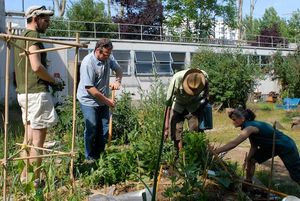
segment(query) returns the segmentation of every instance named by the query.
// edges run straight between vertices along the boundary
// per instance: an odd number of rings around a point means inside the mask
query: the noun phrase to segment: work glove
[[[51,86],[54,92],[58,91],[62,91],[63,90],[65,86],[65,82],[59,77],[55,77],[55,79],[54,77],[55,81]]]

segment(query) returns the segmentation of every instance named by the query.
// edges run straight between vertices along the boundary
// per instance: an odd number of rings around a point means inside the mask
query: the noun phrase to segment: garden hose
[[[165,125],[166,118],[168,111],[168,107],[166,107],[164,117],[162,133],[161,138],[159,149],[158,157],[155,169],[154,175],[154,179],[153,190],[152,197],[151,201],[155,201],[156,199],[157,184],[158,180],[158,173],[160,168],[160,164],[162,152],[163,148],[164,140],[165,135],[164,137]]]

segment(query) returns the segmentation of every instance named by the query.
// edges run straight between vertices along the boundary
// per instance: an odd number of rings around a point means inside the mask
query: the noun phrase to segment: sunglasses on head
[[[45,8],[47,7],[43,5],[43,6],[37,8],[32,10],[31,13],[35,12],[33,11],[42,10],[48,10]]]

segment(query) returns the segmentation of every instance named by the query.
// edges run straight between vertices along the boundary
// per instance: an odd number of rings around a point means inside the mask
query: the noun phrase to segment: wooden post
[[[28,55],[26,55],[25,64],[25,96],[26,94],[25,103],[25,136],[25,142],[27,146],[28,144],[28,124],[27,126],[28,118],[28,71],[29,59]],[[26,183],[28,183],[28,175],[29,159],[27,159],[26,162]],[[29,47],[29,41],[26,41],[26,51],[28,51]],[[27,149],[25,149],[26,155],[28,158],[29,156],[29,154]]]
[[[76,47],[75,53],[74,64],[74,71],[73,90],[73,122],[72,137],[71,154],[70,173],[70,177],[72,182],[73,190],[74,192],[75,188],[75,180],[73,172],[74,166],[74,151],[75,143],[76,125],[76,92],[78,68],[78,55],[79,47]],[[76,33],[76,42],[79,43],[79,33]]]
[[[112,123],[113,125],[112,118],[112,113],[113,109],[111,109],[111,112],[109,122],[109,133],[108,146],[110,146],[112,138]],[[112,90],[112,99],[114,102],[115,98],[115,90]]]
[[[7,41],[6,44],[6,61],[5,80],[5,111],[4,134],[4,151],[3,176],[4,181],[3,186],[3,200],[6,200],[6,196],[7,176],[7,145],[8,127],[9,115],[8,111],[9,105],[9,81],[10,63],[10,59],[11,51],[9,41]],[[11,27],[11,23],[9,23],[9,29],[8,31],[10,35]]]

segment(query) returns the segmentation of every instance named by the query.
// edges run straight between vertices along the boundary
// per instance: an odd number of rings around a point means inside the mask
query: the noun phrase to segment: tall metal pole
[[[242,16],[243,18],[242,14],[243,0],[239,0],[239,4],[238,15],[238,27],[239,25],[238,34],[238,39],[241,40],[242,38]]]
[[[6,17],[5,12],[5,4],[4,0],[0,0],[0,33],[5,33],[6,31],[5,21]],[[3,58],[2,56],[1,58]]]

